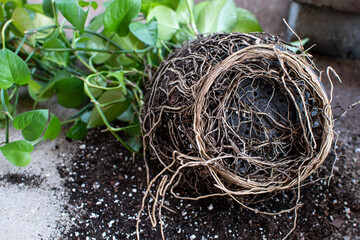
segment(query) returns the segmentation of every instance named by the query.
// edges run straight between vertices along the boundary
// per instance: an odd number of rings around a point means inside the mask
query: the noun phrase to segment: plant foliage
[[[0,27],[1,31],[0,70],[1,107],[0,124],[5,127],[6,135],[5,140],[0,147],[2,154],[12,163],[17,166],[26,166],[31,160],[30,154],[36,144],[44,140],[53,140],[59,135],[62,125],[68,124],[72,125],[66,136],[73,139],[80,140],[86,136],[89,128],[104,126],[131,152],[138,152],[141,147],[139,122],[138,118],[143,104],[143,83],[159,65],[170,51],[184,42],[195,38],[199,34],[238,31],[262,31],[256,19],[249,11],[235,7],[233,0],[217,0],[201,2],[195,5],[193,0],[115,0],[104,3],[104,12],[89,20],[89,12],[98,7],[96,1],[70,0],[45,0],[40,4],[30,4],[25,0],[1,0],[0,5]],[[59,104],[66,108],[74,108],[79,112],[68,119],[60,119],[47,109],[38,109],[38,103],[47,100],[55,96]],[[34,109],[17,115],[16,111],[19,99],[19,88],[26,88],[34,103]],[[24,140],[11,142],[9,137],[11,124],[22,133]],[[118,119],[117,127],[111,122]],[[65,19],[59,21],[61,14]]]

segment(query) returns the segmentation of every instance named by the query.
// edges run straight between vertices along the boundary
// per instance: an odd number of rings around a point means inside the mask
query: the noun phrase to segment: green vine
[[[104,12],[90,19],[88,15],[89,9],[98,5],[90,3],[85,7],[80,7],[78,0],[61,1],[53,0],[42,4],[42,9],[32,7],[26,1],[20,6],[17,1],[8,0],[0,3],[0,9],[5,15],[0,17],[1,35],[0,68],[5,71],[0,76],[1,102],[0,125],[6,129],[5,140],[0,147],[0,151],[9,161],[18,166],[25,166],[31,161],[30,153],[35,145],[43,141],[55,139],[61,131],[62,126],[71,125],[70,130],[66,133],[67,137],[77,140],[83,139],[90,128],[100,127],[110,132],[131,152],[139,154],[141,147],[141,140],[139,118],[143,103],[143,85],[169,53],[176,47],[194,38],[199,34],[207,34],[225,30],[220,28],[225,19],[228,25],[227,31],[235,31],[241,27],[245,32],[262,31],[252,14],[253,23],[240,23],[246,16],[238,14],[251,14],[236,8],[229,8],[231,0],[214,0],[195,5],[193,0],[182,0],[168,1],[114,0],[108,4]],[[60,119],[47,109],[38,109],[39,102],[46,101],[55,97],[59,104],[66,108],[76,109],[77,113],[67,119]],[[20,102],[19,87],[25,87],[33,101],[33,110],[16,115],[16,110]],[[11,142],[10,124],[22,132],[23,140]],[[58,20],[59,12],[66,18],[61,24]],[[117,121],[119,127],[115,127],[113,121]],[[83,0],[81,6],[87,5]],[[38,9],[36,12],[28,9]],[[220,12],[227,12],[226,16]],[[88,25],[84,24],[90,20]]]

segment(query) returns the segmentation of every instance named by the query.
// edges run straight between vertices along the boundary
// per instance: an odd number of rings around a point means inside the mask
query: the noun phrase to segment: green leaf
[[[134,111],[132,107],[130,105],[130,107],[116,118],[117,120],[125,122],[129,122],[128,123],[132,121],[133,119]]]
[[[197,16],[196,23],[198,27],[199,32],[202,33],[227,32],[231,31],[235,25],[237,20],[237,15],[236,6],[232,0],[214,0],[208,3],[201,5],[201,9],[196,9],[196,11],[200,11],[195,15]]]
[[[70,78],[67,78],[57,81],[54,86],[55,91],[57,95],[57,99],[59,103],[63,106],[67,108],[73,108],[77,107],[82,104],[86,97],[83,87],[83,81],[78,78],[74,77]]]
[[[95,49],[107,49],[106,42],[102,39],[96,36],[92,36],[86,43],[86,47],[88,48]],[[92,59],[93,63],[97,64],[101,64],[104,63],[112,57],[112,54],[108,53],[94,52],[88,52],[89,55],[90,53],[93,57]]]
[[[123,37],[117,36],[119,35],[112,36],[112,33],[109,32],[105,30],[103,33],[105,37],[112,37],[112,40],[119,45],[122,49],[127,50],[141,49],[145,48],[145,44],[142,42],[137,38],[130,32],[129,33],[127,36]]]
[[[38,84],[43,82],[38,82],[30,81],[28,86],[29,90],[31,88],[32,93],[35,98],[36,102],[43,101],[47,100],[48,99],[53,96],[55,92],[54,87],[57,81],[61,80],[65,78],[69,78],[71,77],[71,73],[66,70],[62,70],[62,71],[57,72],[55,76],[46,84],[39,85],[41,84]]]
[[[53,140],[60,134],[61,128],[61,123],[59,119],[58,119],[56,115],[52,114],[51,113],[51,117],[48,125],[46,130],[44,134],[44,140],[48,139]]]
[[[34,149],[33,145],[29,142],[25,140],[20,140],[12,142],[6,144],[6,145],[0,147],[0,150],[2,153],[7,159],[9,161],[13,164],[17,166],[22,167],[26,166],[30,163],[31,159],[31,155],[30,154],[33,150]]]
[[[95,11],[98,7],[98,6],[97,2],[94,1],[88,2],[80,0],[78,2],[79,6],[84,7],[86,7],[91,6]]]
[[[56,4],[57,7],[62,14],[65,18],[67,20],[78,30],[82,33],[84,32],[85,24],[88,13],[88,9],[87,11],[85,11],[78,5],[78,1],[76,0],[55,0]]]
[[[101,95],[97,101],[101,104],[106,105],[100,108],[106,118],[108,122],[115,120],[118,116],[128,109],[131,103],[130,94],[126,95],[129,97],[125,97],[121,89],[116,89],[114,90],[110,90],[106,91]],[[88,128],[91,128],[105,125],[96,107],[94,107],[91,114],[88,124]]]
[[[148,12],[153,8],[160,5],[168,7],[174,10],[176,10],[176,9],[179,4],[179,2],[182,0],[141,0],[141,12],[143,12],[147,17]]]
[[[233,30],[233,32],[240,32],[244,33],[257,32],[262,32],[262,29],[258,21],[254,15],[249,11],[245,9],[241,8],[238,8],[237,11],[237,21],[235,26]]]
[[[37,13],[43,14],[42,4],[26,4],[25,7],[27,9]]]
[[[23,0],[0,0],[0,2],[2,2],[8,4],[14,4],[19,7],[23,7],[23,4],[26,2]]]
[[[48,17],[53,18],[54,16],[53,7],[52,0],[43,0],[42,7],[44,14]]]
[[[42,14],[38,13],[36,13],[33,19],[34,27],[35,28],[39,28],[41,27],[55,25],[54,20]],[[54,30],[53,29],[50,29],[46,30],[40,31],[35,34],[35,38],[38,39],[45,39],[49,37]]]
[[[23,113],[16,116],[13,122],[13,124],[14,128],[19,129],[20,129],[24,138],[29,141],[33,141],[39,138],[44,131],[48,120],[49,110],[34,110],[27,112]]]
[[[12,86],[14,83],[19,85],[23,85],[29,82],[30,78],[30,72],[26,64],[21,58],[11,51],[7,49],[0,50],[0,89],[6,89]]]
[[[34,25],[31,18],[25,9],[20,7],[17,7],[13,12],[11,19],[13,20],[12,22],[13,24],[19,31],[22,35],[23,36],[25,35],[25,31],[29,30],[34,29]],[[34,39],[33,37],[30,37],[30,40],[33,45],[35,44]]]
[[[224,5],[221,9],[218,15],[216,28],[216,32],[231,32],[231,31],[234,27],[237,21],[237,8],[233,0],[227,0]]]
[[[164,41],[170,40],[179,28],[179,26],[176,13],[170,8],[163,6],[157,6],[150,11],[147,17],[147,21],[149,21],[153,18],[155,17],[158,23],[158,38],[161,40],[166,40]]]
[[[132,20],[136,18],[140,10],[141,4],[141,0],[114,0],[108,7],[105,11],[104,16],[104,25],[105,29],[109,30],[109,31],[118,33],[119,36],[126,36],[129,31],[129,26]]]
[[[30,79],[28,83],[28,92],[30,97],[34,100],[38,97],[37,96],[41,90],[42,88],[42,87],[39,83],[34,80]],[[43,100],[42,98],[40,101]]]
[[[150,2],[148,3],[142,3],[141,5],[141,7],[140,11],[145,15],[143,16],[147,16],[150,11],[155,7],[160,5],[162,4],[154,2]],[[143,0],[141,1],[143,2]]]
[[[69,52],[45,52],[44,54],[44,58],[65,67],[68,65],[69,60],[69,56],[70,56]],[[50,48],[61,49],[66,48],[66,44],[64,42],[57,38],[52,38],[50,39],[49,39],[43,44],[43,48]]]
[[[157,25],[158,25],[157,21],[155,19],[151,19],[151,21],[145,24],[144,23],[136,22],[130,24],[130,31],[140,40],[146,44],[150,45],[151,46],[155,46],[157,41],[158,33]]]
[[[195,21],[197,24],[199,20],[198,19],[200,15],[200,13],[202,13],[204,8],[211,2],[209,1],[202,1],[198,3],[197,3],[194,8],[194,15]]]
[[[140,135],[141,129],[140,124],[138,120],[138,118],[133,119],[135,120],[135,121],[131,123],[132,127],[125,130],[126,134],[127,134],[133,137],[138,137]]]
[[[137,136],[134,136],[130,138],[125,141],[131,149],[135,151],[135,152],[139,152],[140,148],[141,148],[141,144],[138,139]]]
[[[3,22],[4,21],[4,17],[5,15],[4,10],[2,5],[0,5],[0,22]]]
[[[122,71],[114,71],[116,72],[112,72],[106,76],[108,77],[106,78],[113,77],[114,77],[118,83],[121,87],[120,89],[122,90],[123,95],[127,95],[127,92],[126,87],[124,81],[124,72]]]
[[[94,85],[102,87],[106,87],[107,85],[107,83],[105,77],[99,76],[101,75],[96,75],[96,76],[89,78],[88,79],[89,82]],[[104,90],[99,88],[93,87],[89,87],[89,88],[91,94],[94,98],[98,98],[104,91]]]
[[[102,13],[92,19],[90,22],[90,24],[86,27],[90,30],[94,31],[98,31],[103,25],[103,23],[104,13]]]
[[[6,118],[5,111],[6,110],[12,115],[13,115],[15,111],[14,106],[10,103],[8,93],[8,91],[4,91],[4,103],[3,103],[0,97],[0,125],[3,129],[5,126],[6,125],[2,126],[5,122]]]
[[[296,41],[294,41],[289,44],[294,45],[292,46],[287,45],[287,48],[291,51],[295,52],[296,53],[302,51],[299,49],[301,45],[299,40]],[[303,46],[309,41],[309,38],[303,38],[305,39],[301,39],[301,42]]]
[[[177,18],[179,23],[182,24],[188,24],[190,21],[190,15],[189,10],[187,4],[187,0],[184,0],[180,2],[176,10]],[[190,0],[190,5],[192,6],[192,10],[194,7],[194,1],[192,0]]]
[[[191,35],[190,36],[187,32],[181,31],[177,31],[179,32],[176,32],[172,39],[173,40],[177,43],[180,44],[186,41],[189,41],[194,40],[195,36]]]
[[[87,125],[79,119],[77,119],[73,127],[67,132],[66,136],[72,139],[77,140],[81,140],[85,138],[88,132]]]

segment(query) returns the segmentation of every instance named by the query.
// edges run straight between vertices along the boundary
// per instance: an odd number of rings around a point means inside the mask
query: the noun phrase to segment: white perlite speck
[[[110,229],[115,222],[115,220],[111,220],[108,224],[108,226]]]

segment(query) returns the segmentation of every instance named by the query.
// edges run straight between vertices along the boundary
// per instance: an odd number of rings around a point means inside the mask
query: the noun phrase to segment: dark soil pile
[[[70,193],[70,200],[68,210],[71,214],[72,228],[64,235],[63,239],[107,239],[137,239],[135,230],[137,215],[146,187],[145,167],[142,159],[138,158],[133,162],[130,154],[120,146],[109,133],[101,133],[96,129],[91,131],[89,137],[81,143],[79,151],[67,166],[59,167],[60,174],[66,179],[66,186]],[[300,201],[303,205],[298,211],[297,227],[290,239],[351,239],[358,239],[360,222],[360,187],[358,183],[360,176],[360,134],[343,131],[338,144],[339,159],[334,170],[334,175],[329,186],[324,179],[311,184],[302,188]],[[168,201],[169,206],[175,213],[165,211],[163,220],[166,239],[279,239],[285,236],[293,226],[294,214],[282,214],[278,216],[265,216],[243,208],[231,199],[217,198],[202,199],[198,201],[181,200],[169,196]],[[293,193],[289,191],[281,193],[257,207],[269,207],[273,210],[280,210],[288,205]],[[161,235],[158,229],[153,229],[148,218],[145,214],[141,223],[142,239],[160,239]],[[331,153],[322,167],[309,178],[314,180],[330,174],[331,169],[335,156]]]

